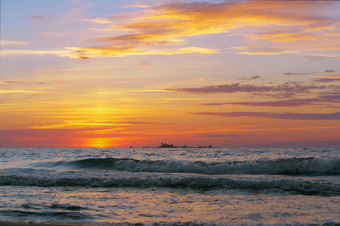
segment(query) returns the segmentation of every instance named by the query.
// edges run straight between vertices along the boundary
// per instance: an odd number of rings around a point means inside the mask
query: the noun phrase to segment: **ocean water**
[[[0,222],[49,223],[112,224],[179,225],[193,225],[286,224],[317,224],[340,225],[340,149],[264,149],[198,148],[116,148],[109,149],[69,148],[0,148]]]

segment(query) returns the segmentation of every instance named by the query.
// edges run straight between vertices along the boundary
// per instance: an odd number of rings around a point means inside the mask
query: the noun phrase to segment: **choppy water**
[[[133,223],[176,225],[177,224],[215,224],[220,225],[235,224],[340,224],[340,149],[239,149],[217,148],[177,148],[173,149],[157,148],[86,149],[38,148],[0,148],[0,221],[23,222],[80,223],[93,224]]]

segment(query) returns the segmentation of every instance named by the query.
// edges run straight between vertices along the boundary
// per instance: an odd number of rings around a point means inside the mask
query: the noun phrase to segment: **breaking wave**
[[[238,190],[259,193],[278,193],[287,192],[292,194],[315,195],[322,195],[329,196],[340,195],[340,184],[321,181],[313,181],[298,179],[275,179],[267,180],[235,179],[216,177],[215,178],[203,176],[192,176],[188,175],[184,176],[151,176],[137,177],[133,176],[127,177],[95,177],[97,176],[76,177],[40,175],[0,175],[0,186],[27,186],[50,187],[122,187],[145,188],[168,188],[191,189],[195,189],[212,190],[216,189],[233,190]]]
[[[178,173],[192,173],[212,175],[233,174],[257,174],[280,175],[340,175],[340,159],[333,159],[329,160],[310,158],[297,158],[270,160],[247,161],[221,162],[214,162],[210,163],[201,161],[189,162],[185,161],[167,160],[140,160],[129,158],[89,158],[80,160],[70,161],[36,163],[34,167],[65,167],[75,169],[89,169],[112,170],[134,172],[155,172]]]

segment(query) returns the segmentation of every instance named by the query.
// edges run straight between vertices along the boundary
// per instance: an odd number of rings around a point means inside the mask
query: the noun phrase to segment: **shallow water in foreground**
[[[123,223],[166,224],[215,224],[220,225],[235,224],[340,224],[340,149],[267,149],[189,148],[163,149],[151,148],[95,149],[0,148],[0,221],[44,223],[75,223],[98,224]]]

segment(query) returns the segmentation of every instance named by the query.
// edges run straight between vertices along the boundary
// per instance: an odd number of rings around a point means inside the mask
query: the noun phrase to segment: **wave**
[[[340,159],[335,159],[329,160],[310,158],[297,158],[270,160],[246,161],[222,162],[214,162],[210,163],[201,161],[190,162],[171,160],[140,160],[129,158],[89,158],[80,160],[36,163],[34,167],[65,167],[75,169],[90,169],[113,170],[133,172],[156,172],[179,173],[192,173],[213,175],[230,174],[258,174],[281,175],[340,175]]]
[[[0,210],[0,215],[2,216],[9,217],[13,219],[24,218],[30,218],[28,219],[41,218],[56,219],[61,220],[59,219],[68,220],[81,220],[90,219],[92,218],[88,215],[83,213],[75,212],[46,211],[34,211],[14,210]]]
[[[190,189],[217,190],[215,189],[234,190],[239,190],[258,193],[277,193],[287,192],[293,194],[335,196],[340,195],[340,183],[331,183],[323,181],[313,181],[301,179],[281,179],[259,180],[238,178],[234,179],[219,177],[197,176],[192,176],[188,175],[184,176],[165,175],[161,176],[153,176],[147,175],[142,177],[140,176],[117,177],[79,176],[73,177],[50,175],[0,175],[0,186],[26,186],[49,187],[73,187],[77,186],[82,187],[122,187],[145,188],[167,188]]]

